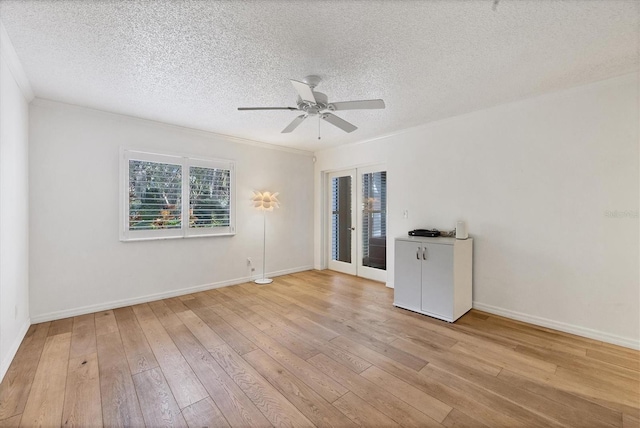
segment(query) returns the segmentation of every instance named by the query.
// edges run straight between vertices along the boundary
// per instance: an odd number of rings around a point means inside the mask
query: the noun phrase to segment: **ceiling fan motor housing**
[[[299,109],[303,111],[309,115],[316,115],[321,111],[330,108],[327,95],[322,93],[313,91],[313,94],[316,100],[316,103],[305,101],[298,97],[297,105]]]

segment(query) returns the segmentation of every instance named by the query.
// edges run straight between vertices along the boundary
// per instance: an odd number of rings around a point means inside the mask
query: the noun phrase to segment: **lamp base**
[[[273,282],[273,280],[269,278],[264,278],[262,279],[258,279],[254,280],[254,283],[259,284],[269,284]]]

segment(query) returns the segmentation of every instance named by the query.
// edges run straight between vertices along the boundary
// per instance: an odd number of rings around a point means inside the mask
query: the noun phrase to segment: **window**
[[[234,162],[222,160],[208,160],[124,150],[122,158],[122,201],[121,240],[155,239],[200,236],[228,235],[235,233]]]

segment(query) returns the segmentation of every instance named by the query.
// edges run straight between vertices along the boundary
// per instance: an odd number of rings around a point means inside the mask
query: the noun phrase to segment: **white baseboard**
[[[1,383],[11,363],[31,324],[31,320],[27,319],[8,351],[7,355],[5,355],[0,364],[0,381]]]
[[[389,288],[393,289],[394,287],[394,283],[392,282],[386,282],[386,284],[385,284],[387,288]]]
[[[143,303],[184,295],[207,290],[249,282],[262,276],[263,275],[253,275],[219,282],[195,286],[132,298],[64,310],[51,312],[31,317],[31,323],[39,323],[102,311]],[[275,277],[304,271],[312,269],[311,265],[271,272],[266,273],[266,277]]]
[[[637,350],[640,350],[640,341],[596,330],[544,318],[501,308],[477,302],[473,302],[473,308],[493,314],[556,330],[581,336],[588,338]]]

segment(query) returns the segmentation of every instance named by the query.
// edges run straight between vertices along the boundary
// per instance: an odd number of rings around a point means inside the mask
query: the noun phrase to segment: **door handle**
[[[423,250],[423,255],[422,253],[423,257],[423,261],[424,260],[428,259],[426,257],[426,247],[424,247]]]
[[[352,231],[356,230],[355,229],[355,227],[348,228]]]
[[[420,251],[420,247],[418,247],[417,250],[416,255],[416,259],[419,260],[420,260],[420,254],[419,256]]]

